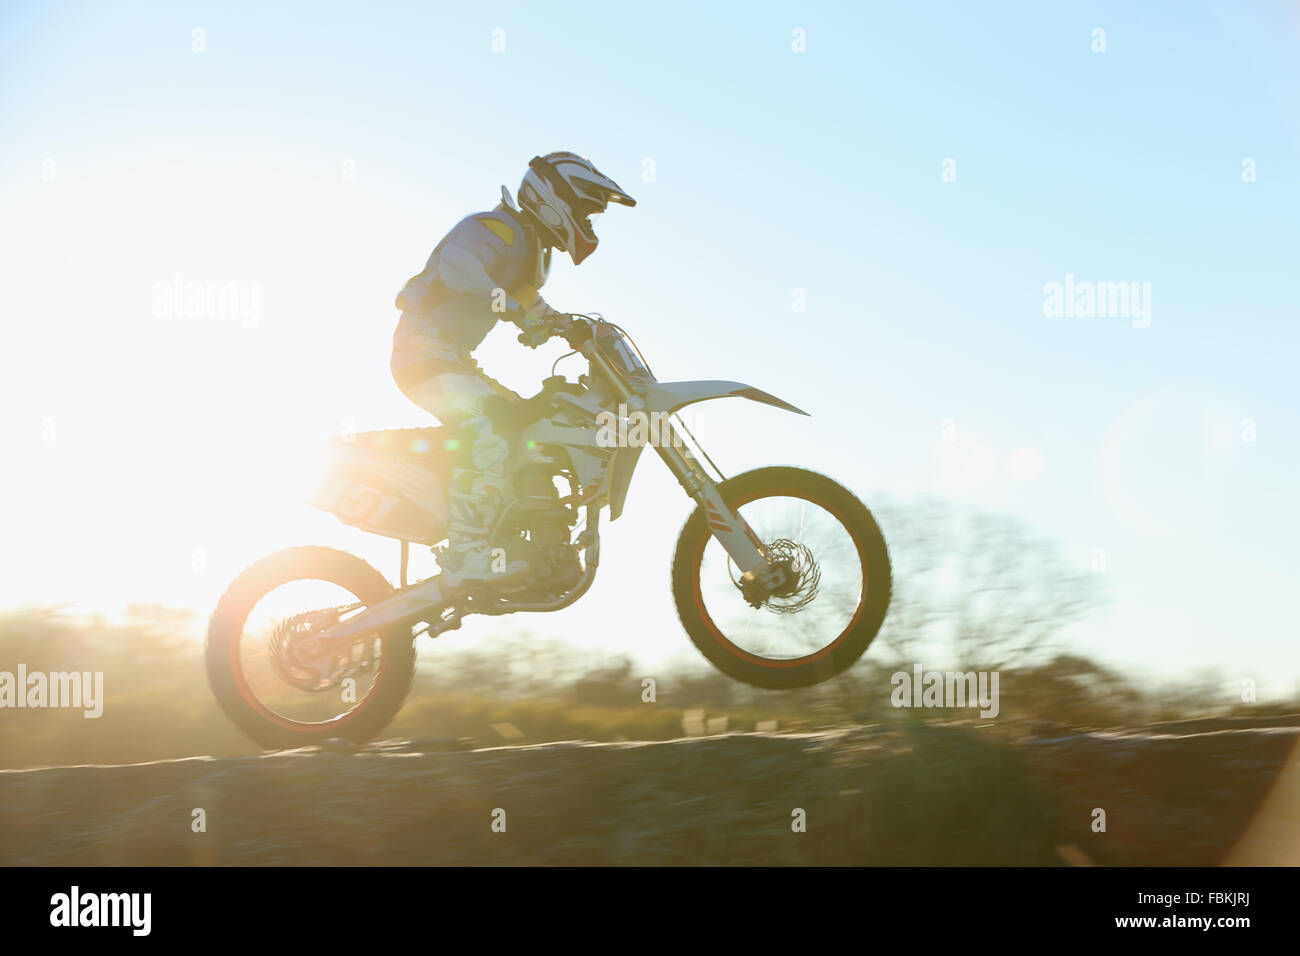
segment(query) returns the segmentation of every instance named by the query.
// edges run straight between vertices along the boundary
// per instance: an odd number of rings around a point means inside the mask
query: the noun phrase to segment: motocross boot
[[[503,549],[491,547],[490,532],[494,518],[499,510],[500,494],[488,477],[468,469],[456,469],[449,498],[450,512],[449,539],[447,547],[438,553],[438,562],[442,571],[440,579],[447,588],[465,590],[482,586],[493,587],[518,581],[529,573],[530,567],[527,561],[509,559]]]

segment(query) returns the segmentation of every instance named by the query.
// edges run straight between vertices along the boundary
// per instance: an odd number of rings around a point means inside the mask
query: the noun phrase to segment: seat
[[[427,455],[445,455],[449,452],[457,452],[460,447],[456,429],[440,426],[384,430],[364,432],[348,436],[337,436],[332,439],[333,443],[379,452],[384,452],[405,457],[421,457]]]

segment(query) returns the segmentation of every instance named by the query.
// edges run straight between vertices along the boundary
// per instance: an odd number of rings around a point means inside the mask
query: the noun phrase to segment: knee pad
[[[485,475],[504,476],[504,466],[510,451],[509,443],[493,429],[492,422],[485,416],[478,416],[466,422],[466,428],[471,433],[470,462],[475,470]]]

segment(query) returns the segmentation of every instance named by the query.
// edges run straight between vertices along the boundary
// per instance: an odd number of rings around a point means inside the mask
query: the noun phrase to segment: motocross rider
[[[538,292],[548,275],[553,247],[569,253],[575,265],[584,261],[599,244],[589,220],[613,202],[632,207],[636,202],[587,159],[571,152],[555,152],[532,159],[519,187],[517,207],[503,185],[502,202],[490,212],[472,214],[459,222],[436,246],[422,271],[408,281],[395,300],[402,314],[394,335],[390,370],[403,394],[445,425],[461,429],[469,443],[452,478],[448,546],[437,554],[444,584],[453,589],[512,580],[528,572],[527,562],[515,560],[495,571],[489,535],[505,493],[509,443],[487,413],[495,402],[522,403],[521,397],[484,373],[471,355],[499,319],[507,319],[522,330],[518,341],[533,348],[571,329],[572,320],[547,304]]]

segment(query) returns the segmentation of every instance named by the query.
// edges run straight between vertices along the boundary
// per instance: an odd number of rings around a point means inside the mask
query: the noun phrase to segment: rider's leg
[[[484,411],[484,400],[494,395],[516,402],[520,397],[482,373],[473,360],[463,355],[448,354],[404,366],[394,363],[394,373],[403,392],[414,402],[444,423],[461,429],[470,444],[461,462],[466,466],[454,470],[450,498],[449,542],[445,558],[440,559],[446,584],[453,587],[482,582],[500,583],[528,572],[526,561],[505,561],[503,555],[493,555],[489,534],[504,499],[509,446]]]

